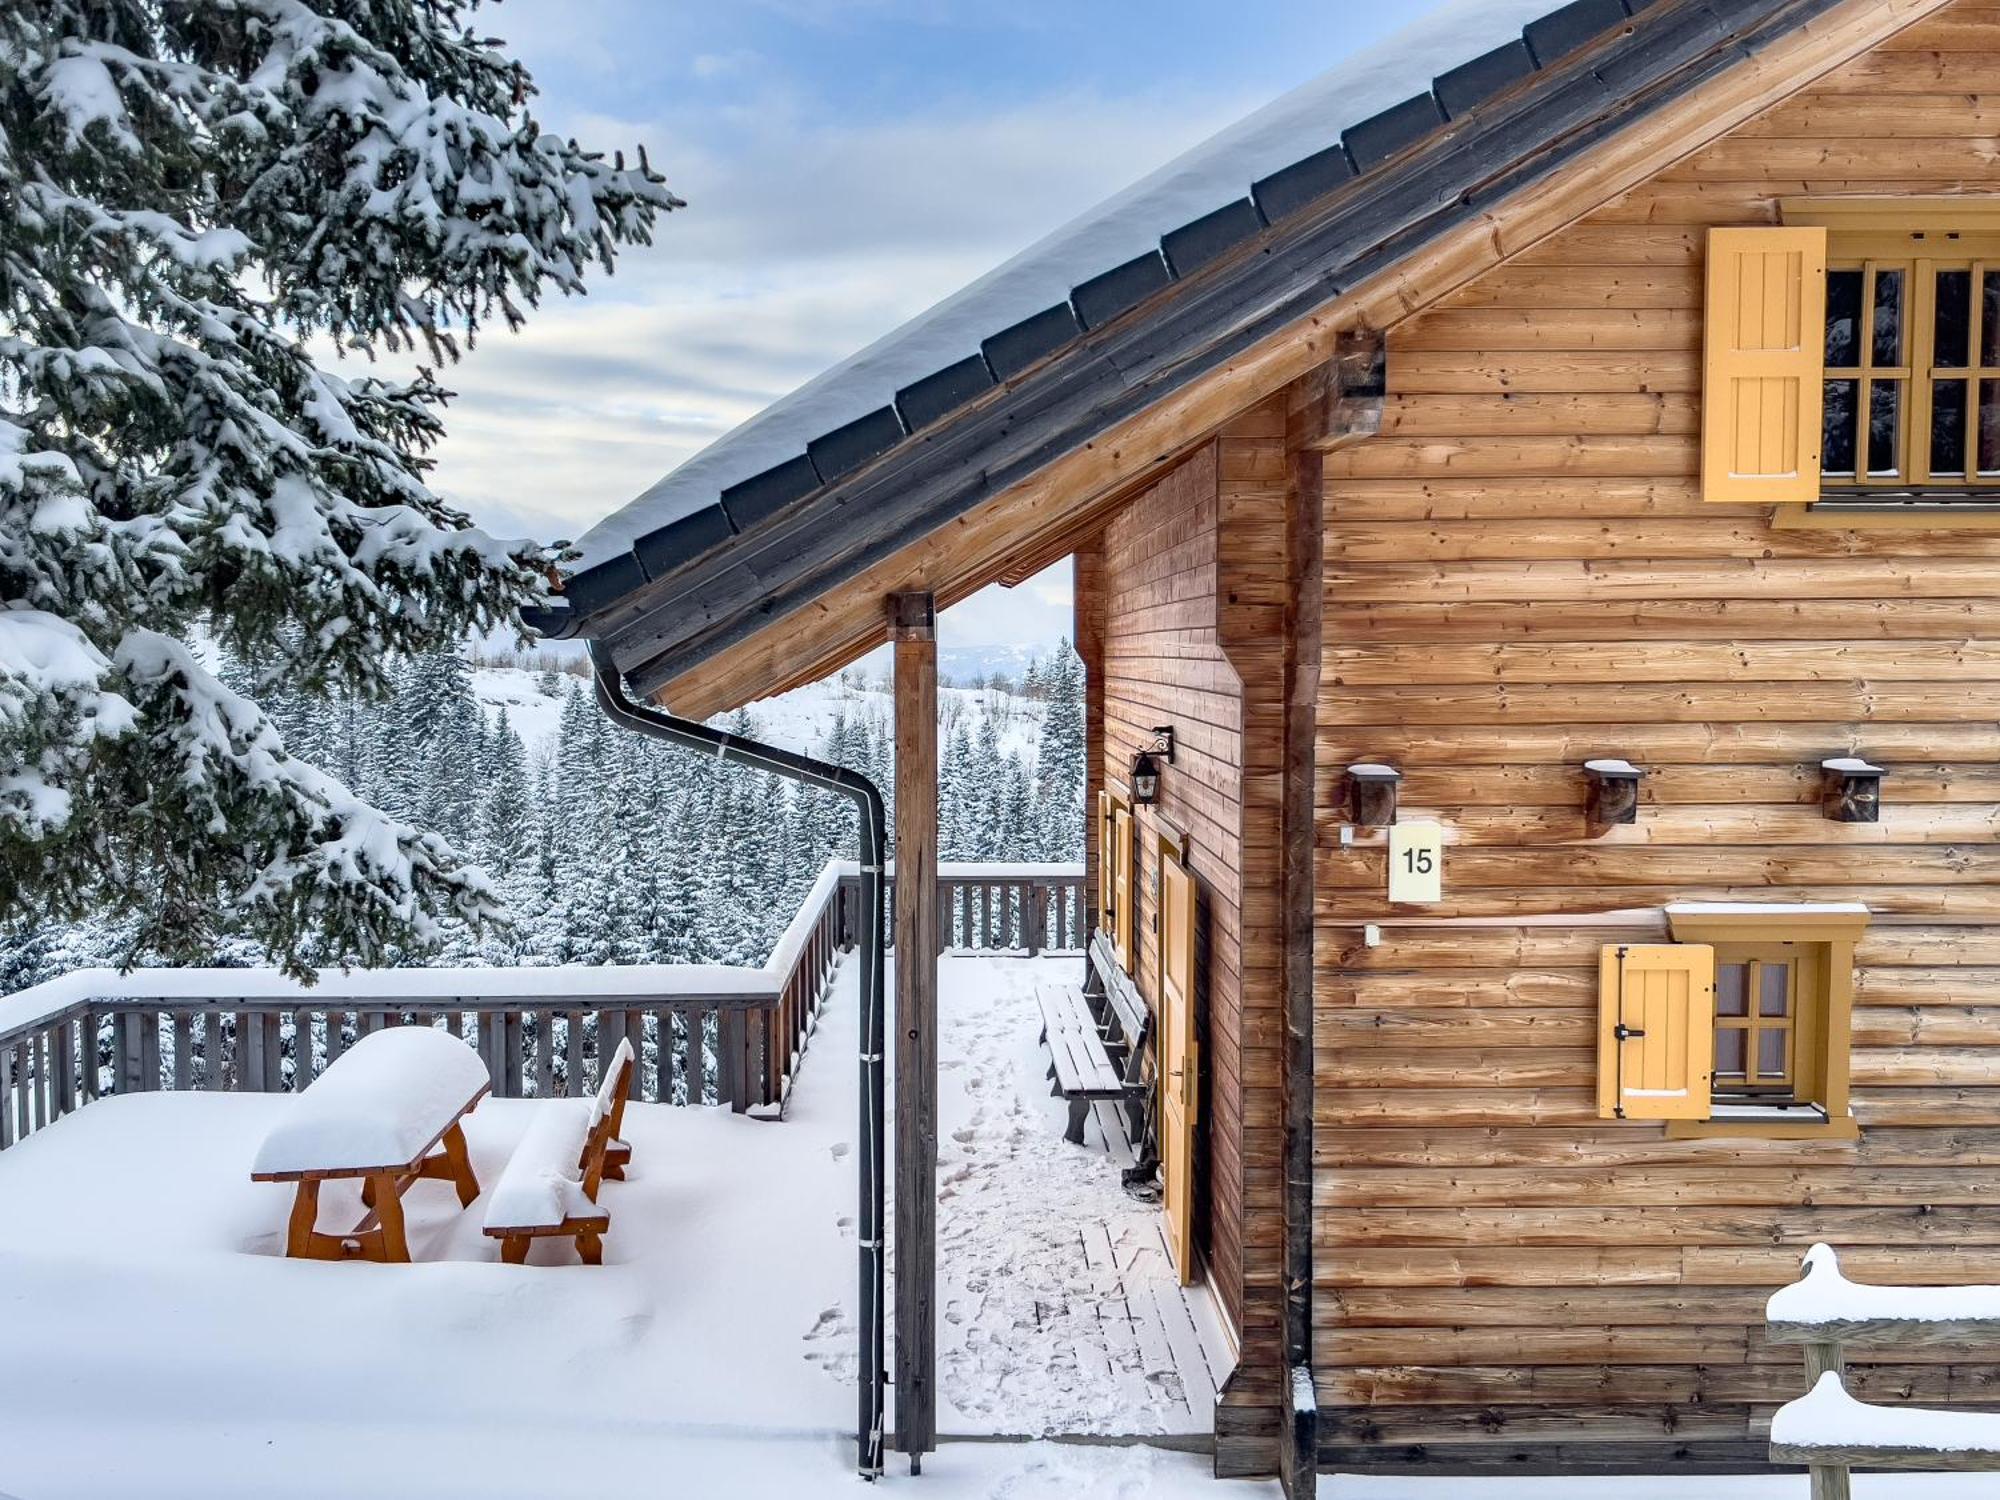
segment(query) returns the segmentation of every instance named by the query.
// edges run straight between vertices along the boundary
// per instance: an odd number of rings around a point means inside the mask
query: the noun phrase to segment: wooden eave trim
[[[942,607],[996,580],[1019,545],[1012,538],[1035,531],[1034,513],[1052,494],[1084,495],[1078,506],[1096,504],[1111,490],[1165,471],[1169,455],[1191,452],[1223,426],[1333,357],[1342,329],[1390,329],[1702,148],[1712,140],[1933,13],[1953,0],[1840,0],[1631,124],[1619,124],[1576,159],[1539,177],[1526,172],[1488,209],[1405,254],[1386,244],[1373,258],[1384,263],[1355,286],[1241,351],[943,527],[669,679],[639,685],[688,716],[705,717],[822,677],[882,644],[879,622],[831,637],[800,669],[758,671],[760,654],[774,664],[800,662],[796,636],[801,617],[832,614],[829,599],[875,597],[929,579]],[[945,563],[946,544],[977,525],[1001,531],[1002,541],[940,581],[931,572]]]
[[[1822,226],[1833,232],[1886,232],[1898,234],[1952,230],[1977,234],[2000,234],[2000,196],[1874,195],[1821,195],[1780,198],[1781,221],[1787,225]]]
[[[1870,917],[1865,913],[1802,912],[1798,913],[1762,912],[1753,913],[1681,915],[1668,911],[1669,930],[1674,941],[1693,943],[1793,942],[1827,943],[1856,942],[1865,933]]]

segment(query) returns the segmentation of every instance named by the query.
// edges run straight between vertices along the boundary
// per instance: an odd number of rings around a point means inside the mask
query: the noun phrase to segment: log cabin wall
[[[1163,769],[1158,804],[1137,810],[1138,888],[1136,978],[1149,1001],[1158,994],[1156,849],[1162,834],[1184,838],[1188,864],[1199,886],[1198,949],[1204,1087],[1199,1128],[1197,1222],[1210,1285],[1237,1335],[1246,1365],[1276,1357],[1278,1274],[1277,1119],[1275,833],[1275,732],[1266,732],[1282,683],[1268,670],[1280,661],[1282,638],[1263,629],[1282,578],[1283,412],[1252,412],[1132,499],[1078,558],[1079,583],[1101,599],[1102,782],[1118,793],[1128,792],[1130,762],[1163,724],[1175,727],[1175,760]],[[1259,541],[1275,524],[1281,544],[1275,556],[1259,551]],[[1246,724],[1265,740],[1246,746]]]
[[[1316,1059],[1315,1322],[1324,1463],[1757,1465],[1773,1403],[1803,1389],[1798,1353],[1764,1344],[1762,1304],[1816,1238],[1835,1243],[1854,1274],[1931,1283],[2000,1278],[2000,770],[1999,531],[1774,529],[1768,508],[1702,504],[1696,491],[1704,230],[1776,222],[1784,194],[2000,193],[2000,10],[1960,4],[1841,69],[1391,333],[1382,436],[1327,456]],[[1687,898],[1866,901],[1876,914],[1858,955],[1852,1077],[1861,1141],[1668,1140],[1660,1124],[1600,1122],[1594,1110],[1596,955],[1605,941],[1662,938],[1656,919],[1590,927],[1580,915]],[[1388,908],[1381,844],[1341,847],[1341,766],[1384,759],[1404,771],[1403,816],[1438,816],[1449,830],[1443,906]],[[1995,1402],[2000,1364],[1943,1353],[1853,1369],[1850,1390],[1952,1404]],[[1879,825],[1837,825],[1816,808],[1821,756],[1858,750],[1891,768]],[[1587,837],[1581,760],[1623,755],[1649,770],[1638,824]],[[1365,947],[1359,923],[1419,921]]]

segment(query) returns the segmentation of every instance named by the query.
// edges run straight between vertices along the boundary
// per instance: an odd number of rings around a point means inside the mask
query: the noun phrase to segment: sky
[[[589,0],[505,0],[478,13],[479,29],[502,38],[535,76],[541,123],[604,151],[643,145],[687,207],[661,222],[653,246],[629,249],[585,298],[546,301],[519,335],[495,329],[442,378],[455,392],[435,485],[492,532],[570,539],[756,411],[1218,129],[1432,7],[1423,0]],[[968,599],[942,622],[946,641],[968,646],[1048,643],[1070,628],[1067,564],[1018,589]]]

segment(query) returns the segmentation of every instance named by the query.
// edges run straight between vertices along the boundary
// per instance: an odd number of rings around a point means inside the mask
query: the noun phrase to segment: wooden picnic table
[[[481,1191],[471,1166],[461,1122],[491,1087],[485,1066],[471,1047],[441,1029],[417,1025],[391,1027],[359,1039],[289,1106],[264,1141],[252,1166],[253,1181],[295,1183],[296,1195],[289,1221],[286,1253],[290,1257],[408,1262],[409,1255],[401,1198],[413,1183],[426,1177],[454,1182],[462,1206],[469,1206]],[[348,1233],[326,1233],[317,1228],[320,1184],[324,1181],[361,1178],[366,1216]]]

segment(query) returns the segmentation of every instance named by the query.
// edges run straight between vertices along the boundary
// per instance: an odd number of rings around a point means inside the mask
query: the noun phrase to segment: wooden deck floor
[[[1015,959],[984,956],[946,959],[940,974],[939,1428],[945,1433],[1191,1435],[1211,1432],[1215,1388],[1230,1366],[1226,1346],[1204,1288],[1180,1289],[1168,1258],[1159,1206],[1128,1194],[1119,1177],[1134,1158],[1119,1109],[1097,1105],[1081,1147],[1063,1140],[1066,1107],[1048,1094],[1033,985],[1081,978],[1081,958]]]

